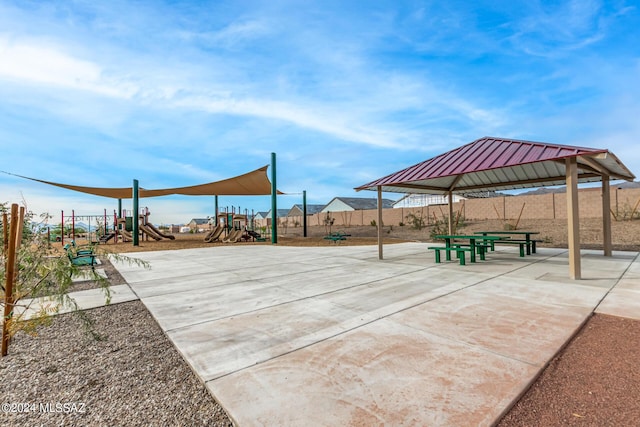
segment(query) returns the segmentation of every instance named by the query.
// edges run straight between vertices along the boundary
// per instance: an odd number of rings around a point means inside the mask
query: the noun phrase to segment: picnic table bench
[[[536,253],[536,243],[542,241],[540,240],[532,239],[531,236],[540,233],[533,231],[523,231],[511,230],[509,231],[480,231],[473,233],[484,236],[489,235],[500,235],[505,237],[495,241],[494,243],[505,244],[515,244],[519,245],[520,258],[525,256],[525,249],[527,255],[531,255],[532,253]],[[511,236],[524,236],[524,239],[511,238]]]
[[[466,265],[466,252],[470,252],[470,262],[476,263],[476,251],[481,260],[485,260],[485,255],[488,249],[492,247],[491,242],[501,238],[497,236],[460,235],[436,235],[435,238],[445,240],[445,246],[429,246],[428,249],[435,251],[435,259],[436,263],[441,263],[441,257],[440,252],[444,251],[447,262],[451,260],[451,253],[455,252],[458,259],[461,265]],[[468,240],[470,243],[459,243],[454,240]]]

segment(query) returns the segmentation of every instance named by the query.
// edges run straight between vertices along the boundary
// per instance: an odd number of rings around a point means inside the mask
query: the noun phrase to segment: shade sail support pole
[[[307,205],[306,190],[303,190],[303,222],[303,237],[307,237]]]
[[[139,183],[137,179],[133,179],[133,184],[132,197],[133,201],[132,224],[132,236],[133,246],[139,246],[139,225],[138,221],[139,199]]]
[[[277,195],[276,172],[276,153],[271,153],[271,191],[272,223],[272,227],[271,240],[272,244],[277,244],[277,201],[276,197]]]
[[[577,168],[577,157],[566,158],[566,173],[567,205],[568,234],[569,262],[569,275],[571,279],[577,280],[581,279],[580,237],[579,234],[579,221],[578,190],[577,183],[578,179]]]
[[[603,229],[603,246],[604,256],[612,256],[612,242],[611,219],[611,214],[610,212],[611,208],[610,185],[610,175],[603,175],[602,180],[602,207]]]
[[[215,195],[214,204],[214,208],[215,212],[214,217],[215,221],[215,225],[218,226],[219,224],[219,219],[218,215],[219,209],[219,202],[218,195]]]
[[[377,190],[377,218],[378,216],[377,225],[378,252],[379,260],[383,260],[383,251],[382,230],[383,222],[382,217],[383,219],[382,210],[383,207],[382,202],[382,187],[378,185]]]

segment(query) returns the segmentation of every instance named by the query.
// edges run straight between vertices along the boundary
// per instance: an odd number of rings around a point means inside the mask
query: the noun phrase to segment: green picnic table
[[[348,237],[352,235],[342,232],[335,232],[323,237],[326,240],[330,240],[334,242],[335,243],[337,243],[343,240],[347,240],[347,236]]]

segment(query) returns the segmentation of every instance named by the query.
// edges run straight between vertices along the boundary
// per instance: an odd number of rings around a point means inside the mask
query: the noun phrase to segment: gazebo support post
[[[448,229],[449,235],[453,235],[453,193],[450,189],[447,194],[448,202],[448,212],[449,210],[448,219]]]
[[[566,164],[567,211],[568,228],[569,270],[569,275],[571,279],[577,280],[581,279],[581,267],[580,248],[579,225],[578,194],[577,182],[578,180],[577,167],[577,157],[572,157],[565,160]]]
[[[610,211],[611,207],[610,186],[610,177],[607,175],[602,175],[602,207],[603,229],[603,244],[604,256],[612,256],[612,243],[611,220],[611,216]]]
[[[382,202],[382,187],[378,185],[377,190],[377,213],[378,217],[377,222],[377,228],[378,250],[379,260],[383,260],[383,253],[382,230],[383,207]]]

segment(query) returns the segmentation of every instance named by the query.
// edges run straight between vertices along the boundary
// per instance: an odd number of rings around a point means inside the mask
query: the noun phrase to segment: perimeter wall
[[[503,220],[532,219],[567,219],[567,206],[566,193],[547,193],[549,194],[512,196],[464,200],[453,205],[454,215],[460,215],[468,220],[499,219]],[[408,217],[412,215],[423,218],[425,225],[441,219],[448,214],[448,205],[433,205],[419,208],[396,208],[383,210],[383,225],[408,224]],[[618,189],[612,185],[610,211],[613,221],[640,217],[640,188]],[[334,226],[348,226],[371,225],[373,221],[377,222],[377,209],[369,210],[345,211],[340,212],[320,213],[308,216],[307,225],[312,226],[323,226],[326,218],[333,219]],[[579,218],[602,218],[601,188],[579,189]],[[302,215],[278,218],[279,224],[286,227],[298,227],[302,225]],[[267,220],[256,221],[256,226],[267,226]]]

